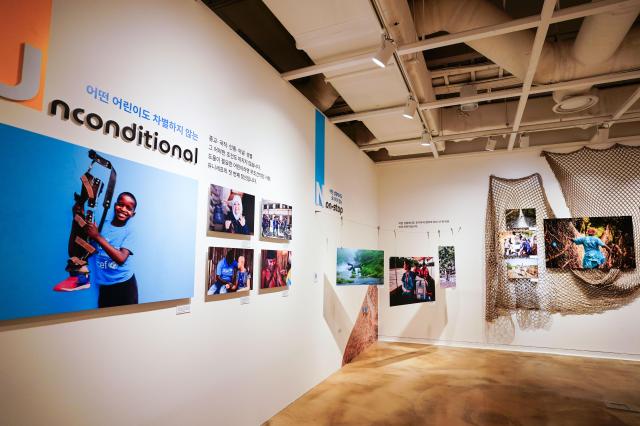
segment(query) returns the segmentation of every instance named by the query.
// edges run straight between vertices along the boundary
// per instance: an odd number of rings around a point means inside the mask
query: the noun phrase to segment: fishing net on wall
[[[566,202],[573,217],[592,216],[632,216],[636,264],[640,265],[638,261],[638,249],[640,245],[640,147],[627,146],[618,144],[606,149],[598,150],[585,147],[567,154],[546,152],[543,153],[560,184]],[[573,281],[581,292],[572,304],[557,302],[559,312],[583,313],[592,313],[620,307],[639,295],[640,283],[640,268],[629,270],[613,269],[609,271],[595,270],[574,270],[567,274],[555,274],[551,277],[561,282]]]
[[[491,176],[487,209],[485,251],[487,270],[486,320],[492,321],[503,315],[520,310],[534,310],[566,314],[591,314],[621,307],[640,295],[640,269],[624,271],[613,269],[609,271],[595,270],[547,270],[545,266],[543,219],[554,217],[545,195],[540,176],[536,174],[520,179],[504,179]],[[616,145],[608,149],[598,150],[586,148],[567,154],[542,152],[559,182],[568,207],[573,217],[590,216],[632,216],[635,248],[640,247],[640,147]],[[536,208],[539,266],[539,279],[537,283],[526,280],[507,280],[497,233],[505,227],[505,209]],[[640,265],[636,248],[636,263]]]
[[[486,298],[486,321],[492,321],[502,315],[506,315],[517,309],[538,310],[546,310],[548,298],[544,297],[546,291],[541,291],[542,281],[542,270],[539,269],[540,281],[536,283],[526,279],[508,280],[499,237],[499,232],[506,229],[506,210],[513,209],[536,208],[536,235],[538,241],[544,241],[541,232],[543,219],[554,217],[543,188],[541,177],[538,173],[518,179],[507,179],[494,176],[490,176],[485,232],[486,281],[487,285]],[[538,248],[538,255],[542,256]]]

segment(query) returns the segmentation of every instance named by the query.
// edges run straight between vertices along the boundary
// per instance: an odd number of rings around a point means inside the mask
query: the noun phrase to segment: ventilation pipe
[[[390,35],[398,45],[411,43],[418,40],[416,32],[416,28],[407,2],[395,0],[380,0],[379,4],[386,21],[393,24],[389,29]],[[430,72],[427,67],[424,57],[421,52],[408,56],[403,56],[401,59],[410,79],[419,103],[434,101],[436,100],[435,93],[432,86],[432,80]],[[433,110],[426,110],[424,114],[432,136],[438,136],[440,127],[438,115]]]
[[[543,84],[569,80],[632,69],[640,67],[640,29],[629,30],[640,11],[640,6],[634,6],[614,12],[586,17],[575,42],[545,43],[533,82]],[[513,18],[487,0],[427,0],[415,3],[416,29],[419,34],[426,35],[444,31],[452,33],[509,22]],[[524,81],[529,61],[530,48],[533,44],[535,31],[527,30],[466,42],[469,46]],[[555,94],[554,99],[561,101],[577,92],[573,91]],[[579,88],[579,94],[587,91],[589,86]]]
[[[638,65],[640,61],[640,31],[636,30],[630,33],[624,46],[625,37],[631,28],[640,11],[640,6],[623,8],[613,12],[589,16],[584,19],[571,51],[572,57],[577,61],[576,68],[578,72],[597,74],[609,72],[606,68],[613,61],[622,59],[623,63],[618,66],[612,64],[614,68],[630,69]],[[571,103],[573,95],[583,93],[589,90],[590,86],[586,86],[567,91],[554,92],[554,98],[559,105],[567,100]],[[612,57],[619,52],[616,58]],[[627,58],[630,62],[624,63]],[[632,60],[635,55],[635,62]]]

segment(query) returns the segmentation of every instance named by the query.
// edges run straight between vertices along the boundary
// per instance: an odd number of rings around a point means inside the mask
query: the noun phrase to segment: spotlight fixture
[[[415,115],[417,108],[417,103],[413,98],[411,95],[408,98],[403,111],[402,116],[405,118],[409,119],[413,119]]]
[[[421,142],[420,145],[422,146],[429,147],[431,144],[431,136],[428,132],[424,131],[422,134],[421,138]]]
[[[387,36],[383,34],[380,48],[372,58],[372,60],[378,67],[385,68],[395,50],[394,41]]]
[[[530,144],[529,141],[529,135],[526,133],[521,133],[520,136],[519,140],[519,144],[520,148],[528,148]]]
[[[497,141],[496,140],[494,137],[488,137],[487,140],[485,148],[486,151],[494,151],[496,146]]]

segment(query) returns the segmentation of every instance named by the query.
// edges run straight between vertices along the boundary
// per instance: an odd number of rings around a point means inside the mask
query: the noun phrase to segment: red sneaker
[[[53,289],[55,291],[73,291],[86,289],[90,287],[90,282],[86,282],[85,284],[79,284],[78,282],[79,276],[70,276],[56,285]]]

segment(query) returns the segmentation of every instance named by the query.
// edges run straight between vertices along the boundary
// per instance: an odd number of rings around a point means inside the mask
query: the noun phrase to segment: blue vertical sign
[[[323,198],[323,193],[325,181],[325,117],[320,111],[316,110],[315,113],[315,204],[318,206],[323,207],[324,203]]]

